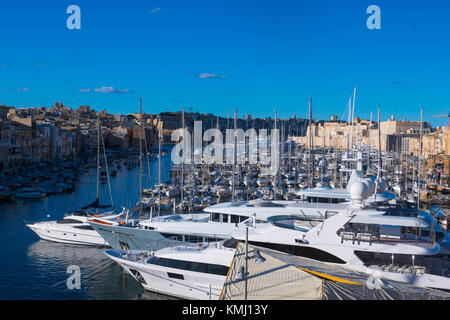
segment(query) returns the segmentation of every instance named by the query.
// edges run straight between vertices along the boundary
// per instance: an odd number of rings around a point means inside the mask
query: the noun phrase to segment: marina
[[[85,304],[92,303],[102,317],[120,317],[119,312],[149,316],[160,313],[170,318],[280,316],[280,311],[325,311],[348,316],[356,314],[344,301],[376,301],[373,310],[381,310],[381,300],[409,300],[420,309],[429,308],[413,301],[433,300],[430,310],[447,310],[436,304],[450,300],[450,149],[449,74],[447,14],[450,2],[408,1],[408,6],[394,1],[337,3],[333,1],[179,1],[81,1],[71,4],[24,0],[20,2],[4,1],[0,4],[0,27],[4,49],[0,59],[0,300],[17,312],[26,309],[34,313],[53,314],[56,309],[42,301],[73,303],[66,310],[88,314]],[[400,306],[401,318],[414,308]],[[338,302],[343,311],[322,305]],[[311,306],[300,307],[299,300],[307,300]],[[21,308],[27,302],[35,306]]]
[[[66,165],[42,179],[29,176],[30,181],[37,180],[33,190],[43,190],[61,183],[61,177],[73,183],[69,190],[40,197],[23,197],[30,183],[22,177],[18,178],[15,196],[4,200],[1,207],[24,232],[22,244],[29,267],[44,260],[60,272],[53,272],[54,284],[44,289],[39,297],[47,299],[66,286],[67,267],[81,264],[84,288],[66,293],[67,299],[84,299],[93,288],[103,287],[106,291],[94,299],[165,299],[169,297],[185,299],[222,299],[233,297],[242,299],[243,291],[223,294],[229,269],[236,258],[236,248],[245,245],[258,246],[258,251],[284,254],[285,267],[296,275],[306,263],[292,263],[297,259],[311,259],[316,262],[310,273],[306,272],[300,278],[317,284],[314,271],[329,278],[352,282],[357,273],[361,283],[361,277],[373,275],[407,291],[410,286],[432,291],[433,297],[446,300],[446,292],[450,289],[448,261],[449,243],[445,209],[433,207],[431,211],[404,196],[396,191],[389,175],[381,179],[379,167],[388,168],[394,165],[389,157],[378,158],[377,151],[364,153],[364,147],[340,154],[337,150],[312,150],[289,141],[288,151],[280,154],[280,173],[262,183],[259,166],[248,163],[249,157],[241,164],[232,166],[172,164],[173,147],[161,146],[144,160],[142,151],[134,156],[136,161],[106,155],[98,148],[95,164],[82,170]],[[332,180],[334,167],[327,174],[326,153],[339,160],[342,179]],[[278,296],[273,293],[272,299],[284,298],[309,299],[310,293],[294,291],[292,295]],[[15,233],[1,232],[5,242],[15,240]],[[189,265],[197,275],[178,272]],[[378,297],[359,293],[354,296],[361,299]],[[326,299],[339,299],[339,295],[327,294]],[[402,295],[406,299],[414,299],[415,295]],[[15,184],[7,181],[10,191]],[[366,174],[378,171],[375,177]],[[346,270],[342,275],[338,270]],[[296,150],[294,157],[291,148]]]

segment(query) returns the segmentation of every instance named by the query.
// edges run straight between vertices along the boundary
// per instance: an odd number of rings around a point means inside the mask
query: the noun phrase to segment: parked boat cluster
[[[139,165],[139,200],[135,207],[116,211],[111,204],[101,204],[99,188],[100,183],[108,181],[112,169],[107,160],[101,165],[100,148],[97,148],[97,194],[95,200],[78,211],[66,214],[61,220],[27,224],[40,238],[56,242],[111,247],[105,254],[120,265],[147,290],[188,299],[222,299],[223,288],[228,282],[229,270],[238,259],[234,259],[238,242],[254,247],[251,257],[245,249],[245,260],[254,259],[264,264],[264,250],[270,250],[315,261],[308,271],[315,276],[331,279],[339,279],[332,273],[342,270],[366,275],[379,281],[444,291],[450,290],[450,273],[447,265],[450,243],[446,222],[449,217],[442,211],[422,209],[420,172],[410,180],[418,185],[409,192],[390,193],[398,183],[398,161],[394,154],[382,154],[379,150],[361,146],[345,150],[327,148],[311,150],[283,138],[279,154],[280,166],[271,177],[262,174],[263,163],[249,164],[248,158],[240,164],[229,165],[183,164],[171,168],[171,181],[162,181],[161,166],[162,148],[160,143],[157,157],[144,157],[141,146],[138,161],[127,160],[123,165],[129,168]],[[146,189],[143,182],[145,159],[158,161],[158,183]],[[248,281],[249,274],[246,262],[239,277],[232,281]],[[116,162],[114,169],[122,170]],[[265,277],[263,273],[251,277]]]
[[[333,273],[333,267],[376,276],[381,281],[390,281],[426,288],[450,290],[449,270],[447,264],[450,245],[447,231],[442,223],[447,217],[435,215],[434,211],[421,210],[420,202],[408,207],[401,197],[388,190],[394,181],[389,174],[380,174],[383,165],[384,173],[389,172],[391,158],[387,154],[379,158],[376,151],[367,152],[361,149],[341,153],[330,149],[313,152],[287,141],[287,152],[281,154],[280,174],[269,178],[260,176],[260,166],[241,165],[237,166],[189,165],[172,167],[172,182],[160,182],[150,189],[142,188],[137,206],[116,212],[112,208],[100,204],[98,196],[93,203],[54,222],[41,222],[27,225],[43,239],[59,242],[112,247],[104,253],[119,264],[147,290],[189,299],[221,299],[222,288],[227,281],[228,270],[232,265],[237,243],[248,243],[257,248],[277,251],[314,260],[329,267],[329,273]],[[261,261],[265,260],[260,252]]]

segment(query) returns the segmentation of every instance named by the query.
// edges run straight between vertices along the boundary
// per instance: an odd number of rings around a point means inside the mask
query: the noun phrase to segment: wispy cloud
[[[6,64],[0,64],[0,68],[6,68],[9,66]]]
[[[159,7],[155,7],[157,8],[153,8],[151,11],[152,14],[157,13],[161,11],[161,8]]]
[[[42,68],[42,67],[46,66],[42,63],[38,63],[37,66],[38,67]]]
[[[94,91],[95,92],[109,94],[117,94],[115,93],[124,94],[130,93],[133,92],[129,89],[128,88],[124,89],[117,88],[109,86],[103,86],[105,87],[95,88]]]
[[[30,88],[17,88],[16,90],[19,92],[25,92],[30,90]]]
[[[79,89],[78,92],[82,93],[86,93],[91,91],[91,89],[87,88],[89,89]]]
[[[226,75],[219,75],[214,73],[210,73],[202,72],[204,73],[200,73],[196,74],[196,77],[200,79],[226,79],[229,77]],[[189,72],[186,74],[193,75],[195,74],[191,72]]]

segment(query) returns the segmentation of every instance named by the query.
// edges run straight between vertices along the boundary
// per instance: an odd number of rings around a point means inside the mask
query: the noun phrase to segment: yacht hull
[[[82,230],[82,232],[78,229],[71,227],[56,228],[49,223],[39,223],[32,225],[27,225],[30,229],[36,233],[41,239],[45,240],[59,243],[72,244],[82,245],[97,246],[102,246],[109,247],[108,243],[94,230]]]
[[[184,270],[163,267],[155,265],[138,263],[110,255],[107,250],[105,254],[115,261],[140,283],[146,290],[184,299],[197,300],[218,300],[225,281],[225,276],[214,275],[192,272]]]

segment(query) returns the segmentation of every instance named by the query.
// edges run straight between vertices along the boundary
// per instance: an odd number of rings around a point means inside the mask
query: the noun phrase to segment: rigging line
[[[94,269],[94,271],[90,273],[86,276],[85,276],[84,280],[89,280],[92,275],[98,272],[103,270],[107,267],[112,265],[114,265],[112,264],[116,262],[113,260],[112,260],[108,262],[104,265],[99,267],[100,268]]]
[[[352,296],[353,294],[354,296],[355,292],[353,292],[350,290],[344,287],[343,285],[335,284],[338,289],[339,287],[339,289],[342,293],[346,295],[350,298],[354,300],[357,300],[356,297]]]
[[[65,282],[67,282],[68,279],[65,279],[65,280],[58,282],[52,285],[51,287],[54,287],[59,285]],[[109,263],[108,261],[107,264]]]
[[[101,132],[100,134],[101,138],[103,147],[103,151],[105,164],[107,177],[109,190],[112,207],[114,208],[114,204],[112,194],[110,179],[108,165],[108,160],[106,155],[106,151],[103,134]]]

